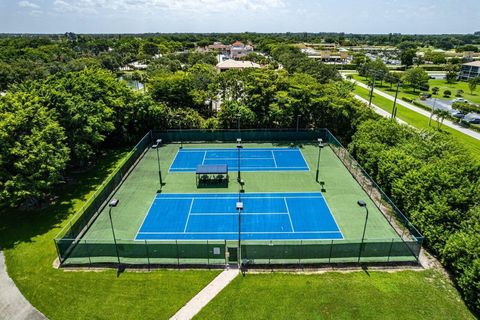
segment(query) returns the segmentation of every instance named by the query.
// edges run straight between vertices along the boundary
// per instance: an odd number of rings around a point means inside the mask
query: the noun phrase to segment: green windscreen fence
[[[419,249],[418,243],[414,241],[403,241],[397,238],[392,239],[353,241],[340,240],[324,241],[290,241],[286,242],[278,241],[251,241],[241,244],[241,261],[252,265],[287,264],[345,263],[364,262],[375,262],[379,263],[392,262],[417,262]],[[213,240],[205,241],[132,241],[118,240],[116,244],[111,241],[85,240],[79,240],[71,251],[64,265],[113,264],[118,263],[136,265],[224,265],[228,263],[227,248],[237,248],[238,243],[234,241]]]
[[[179,142],[212,142],[216,141],[227,142],[235,142],[237,138],[241,138],[242,141],[253,142],[277,142],[281,141],[285,142],[304,141],[316,141],[317,138],[327,139],[327,129],[311,130],[303,130],[281,129],[270,129],[268,130],[190,130],[179,130],[157,131],[152,131],[152,135],[154,139],[162,139],[164,143]]]
[[[292,264],[362,262],[416,262],[420,253],[423,237],[374,181],[331,133],[327,129],[309,130],[271,129],[267,130],[183,130],[153,131],[144,136],[114,173],[74,217],[55,239],[55,243],[61,265],[77,265],[111,263],[119,263],[142,265],[221,265],[235,260],[228,257],[229,248],[233,250],[237,245],[228,241],[148,241],[118,240],[116,244],[111,240],[88,240],[82,238],[85,232],[93,222],[136,162],[155,139],[162,139],[164,143],[191,142],[235,142],[237,138],[253,142],[281,142],[290,143],[304,141],[314,142],[319,138],[323,139],[331,148],[347,169],[361,186],[397,233],[398,237],[391,239],[344,240],[322,241],[256,241],[242,242],[241,251],[241,259],[251,264]]]

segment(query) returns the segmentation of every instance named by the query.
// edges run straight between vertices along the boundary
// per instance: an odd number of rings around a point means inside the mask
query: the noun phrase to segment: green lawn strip
[[[58,189],[56,193],[59,197],[56,203],[41,210],[30,211],[10,210],[0,212],[0,245],[5,252],[8,272],[27,299],[51,320],[58,319],[168,319],[217,275],[219,271],[172,271],[164,270],[152,272],[125,272],[118,276],[115,270],[97,272],[71,271],[53,268],[52,263],[56,257],[56,253],[53,238],[72,216],[86,201],[124,159],[128,152],[124,150],[110,152],[93,170],[75,174],[73,183],[69,183]]]
[[[429,118],[407,108],[398,104],[397,103],[398,108],[397,117],[414,127],[420,129],[437,128],[437,122],[432,118],[432,127],[428,127]],[[476,139],[444,125],[442,125],[441,130],[457,140],[460,143],[476,157],[480,159],[480,141]],[[391,113],[393,106],[393,101],[378,95],[373,96],[372,103],[384,110]],[[369,100],[369,90],[356,86],[354,93],[365,99]]]
[[[416,99],[418,99],[420,93],[417,89],[415,93],[412,89],[411,89],[407,87],[400,87],[398,98],[400,99],[403,97],[407,98],[411,100]],[[378,80],[375,85],[375,89],[379,90],[392,96],[393,98],[395,95],[396,90],[396,86],[395,84],[391,86],[387,83],[386,82],[380,83]],[[362,76],[356,74],[352,76],[355,81],[363,82],[361,83],[366,84],[367,84],[367,80]]]
[[[357,319],[408,320],[474,319],[451,284],[437,271],[406,271],[393,273],[373,272],[360,272],[342,273],[332,272],[315,275],[281,274],[248,274],[244,277],[239,276],[226,288],[220,292],[194,319],[286,319]]]
[[[474,103],[480,103],[480,95],[478,92],[478,88],[472,93],[471,93],[467,82],[462,81],[458,81],[454,83],[449,84],[443,79],[430,79],[428,83],[429,83],[430,93],[432,88],[437,87],[439,88],[438,98],[449,99],[442,96],[445,90],[451,90],[451,95],[450,99],[454,98],[458,90],[463,90],[462,97],[467,100]],[[414,92],[412,88],[406,87],[400,87],[398,97],[400,98],[405,97],[409,99],[418,99],[421,91],[417,90]],[[395,84],[391,86],[387,82],[380,83],[378,80],[375,85],[375,88],[379,90],[392,96],[396,95],[395,94],[396,88]],[[367,84],[368,82],[364,77],[357,74],[352,74],[352,78],[357,81]]]
[[[480,94],[478,93],[479,87],[471,94],[470,90],[468,86],[468,82],[460,81],[451,84],[447,83],[445,79],[429,79],[430,91],[432,87],[437,87],[440,89],[439,96],[442,96],[445,90],[450,90],[453,97],[455,97],[457,90],[463,90],[464,92],[462,95],[463,98],[471,102],[476,103],[480,103]]]

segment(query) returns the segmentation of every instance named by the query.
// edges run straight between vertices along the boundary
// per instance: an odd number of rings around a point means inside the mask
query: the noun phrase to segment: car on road
[[[463,98],[456,98],[451,101],[454,102],[468,103],[468,100],[467,100]]]

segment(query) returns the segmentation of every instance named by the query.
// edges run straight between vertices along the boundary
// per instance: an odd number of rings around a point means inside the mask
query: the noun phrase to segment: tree
[[[414,61],[413,61],[416,56],[416,49],[408,49],[401,52],[400,57],[401,63],[407,67],[412,66]]]
[[[423,88],[428,85],[429,77],[427,73],[421,68],[420,67],[416,67],[408,70],[404,73],[402,78],[404,82],[408,83],[413,89],[415,93],[415,89],[419,89]]]
[[[178,71],[174,73],[164,73],[154,76],[150,82],[149,88],[151,95],[155,101],[164,103],[168,106],[176,108],[177,107],[192,107],[194,103],[190,93],[192,89],[192,80],[188,73],[182,71]]]
[[[458,74],[455,66],[451,64],[448,64],[446,68],[446,82],[449,83],[453,83],[457,80]]]
[[[480,81],[480,77],[476,77],[468,80],[468,86],[471,93],[472,94],[476,89],[477,85]]]
[[[159,48],[156,43],[150,42],[145,42],[142,46],[141,50],[143,54],[151,56],[153,56],[159,53]]]
[[[437,87],[433,87],[432,89],[432,93],[433,95],[437,95],[438,94],[440,89]]]
[[[444,94],[443,92],[444,97],[450,97],[452,93],[451,91],[447,89],[448,90],[444,90]]]
[[[227,101],[222,104],[220,112],[218,114],[218,121],[221,128],[229,129],[237,128],[238,122],[238,116],[240,116],[240,122],[241,128],[251,128],[255,126],[256,120],[256,116],[254,112],[244,105],[239,103],[235,101]]]
[[[43,106],[39,98],[27,93],[7,94],[0,102],[0,203],[12,206],[23,204],[30,206],[37,204],[39,200],[43,199],[53,186],[61,180],[63,172],[69,159],[69,151],[65,143],[66,138],[64,130],[59,124],[55,110],[50,110]]]
[[[441,126],[442,126],[445,119],[445,118],[449,116],[450,114],[447,110],[439,109],[435,109],[433,112],[437,119],[437,127],[439,130]]]

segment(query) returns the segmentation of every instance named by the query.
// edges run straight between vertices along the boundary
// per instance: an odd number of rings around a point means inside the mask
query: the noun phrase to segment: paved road
[[[17,320],[46,320],[47,318],[30,304],[20,292],[13,281],[9,276],[6,269],[5,260],[2,250],[0,252],[0,319]]]
[[[444,125],[463,133],[475,139],[480,140],[480,133],[474,131],[463,127],[447,119],[444,120]],[[411,110],[427,117],[430,117],[430,112],[415,106],[407,102],[397,98],[397,103]],[[394,101],[394,97],[388,94],[374,88],[374,93],[383,97],[389,100]],[[359,86],[366,89],[370,90],[369,86],[361,82],[351,79],[350,81],[354,82]]]

